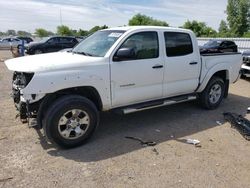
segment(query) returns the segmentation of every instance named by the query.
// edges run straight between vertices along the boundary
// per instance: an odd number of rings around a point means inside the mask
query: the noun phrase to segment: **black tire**
[[[214,77],[211,78],[203,92],[200,95],[200,102],[202,106],[203,107],[210,110],[216,109],[220,104],[222,101],[224,97],[226,86],[224,80],[219,77],[214,76]],[[220,96],[217,96],[216,100],[213,101],[214,98],[210,95],[210,91],[211,93],[215,86],[220,87],[221,91],[221,92]]]
[[[60,146],[66,148],[71,148],[79,146],[85,143],[92,135],[97,127],[99,123],[99,114],[97,109],[95,105],[88,99],[84,97],[76,95],[72,95],[68,96],[65,96],[58,99],[50,106],[45,116],[44,121],[43,129],[46,136],[52,143],[55,143]],[[83,111],[88,115],[89,122],[88,129],[87,127],[85,131],[80,137],[73,139],[68,139],[63,137],[62,132],[60,134],[59,127],[59,122],[60,118],[64,117],[65,119],[65,115],[69,110],[79,109]],[[70,133],[71,135],[71,130]]]

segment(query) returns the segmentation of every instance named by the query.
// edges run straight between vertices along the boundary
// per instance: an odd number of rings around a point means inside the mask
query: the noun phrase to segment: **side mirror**
[[[116,53],[113,58],[113,61],[119,61],[130,60],[135,59],[135,52],[133,48],[123,48],[119,49]]]

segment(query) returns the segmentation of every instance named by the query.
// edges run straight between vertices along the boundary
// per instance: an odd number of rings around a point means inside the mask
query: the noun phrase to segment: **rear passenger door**
[[[64,37],[66,38],[60,38],[60,42],[62,46],[62,49],[71,48],[75,46],[75,42],[74,38],[70,38]]]
[[[201,66],[199,57],[198,53],[198,49],[195,49],[192,39],[189,33],[175,32],[164,32],[165,44],[165,67],[164,82],[163,91],[164,97],[168,97],[186,94],[194,92],[197,87],[199,82],[200,66]]]

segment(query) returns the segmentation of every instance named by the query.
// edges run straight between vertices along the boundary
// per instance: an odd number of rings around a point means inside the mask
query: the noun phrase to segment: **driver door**
[[[164,61],[161,59],[159,46],[158,32],[154,31],[149,31],[145,32],[140,32],[130,35],[122,44],[117,51],[121,49],[134,49],[134,57],[126,59],[118,60],[117,59],[115,54],[111,61],[111,82],[112,102],[112,106],[115,107],[126,106],[132,104],[148,101],[161,98],[163,94],[163,76],[164,72],[163,63]]]

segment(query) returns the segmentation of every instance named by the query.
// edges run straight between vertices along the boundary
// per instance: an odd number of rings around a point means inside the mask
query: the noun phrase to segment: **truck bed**
[[[228,70],[227,79],[232,83],[236,82],[239,77],[240,73],[234,70],[240,70],[242,63],[242,54],[240,53],[233,53],[229,52],[231,53],[215,53],[201,54],[201,62],[202,62],[200,78],[200,84],[203,85],[208,81],[207,78],[210,78],[212,73],[222,70]],[[200,87],[200,89],[205,89],[202,87]]]

